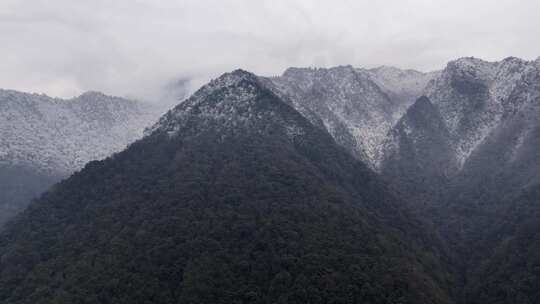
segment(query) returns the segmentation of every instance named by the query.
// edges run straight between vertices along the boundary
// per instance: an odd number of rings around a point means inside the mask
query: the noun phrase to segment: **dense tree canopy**
[[[192,105],[189,116],[176,135],[158,131],[131,146],[125,151],[103,161],[89,163],[83,170],[57,185],[10,224],[0,238],[0,301],[10,303],[341,303],[449,303],[453,277],[447,269],[444,248],[433,234],[424,231],[424,226],[404,211],[402,204],[369,169],[336,146],[328,134],[314,127],[299,114],[268,91],[260,90],[251,106],[249,129],[239,126],[245,118],[223,124],[215,122],[222,116],[204,116],[204,107],[221,102],[227,92],[218,91],[200,104]]]

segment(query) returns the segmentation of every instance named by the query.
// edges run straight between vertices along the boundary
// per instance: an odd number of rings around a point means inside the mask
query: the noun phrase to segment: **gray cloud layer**
[[[330,1],[302,0],[94,0],[1,0],[0,5],[0,36],[2,40],[0,51],[0,87],[45,93],[55,96],[72,96],[86,90],[98,90],[115,95],[150,98],[170,79],[188,77],[196,79],[197,84],[228,70],[240,67],[264,75],[280,74],[288,66],[329,66],[347,64],[366,67],[388,65],[425,70],[440,69],[449,60],[464,56],[474,56],[495,61],[510,55],[532,60],[540,55],[540,1],[536,0],[398,0],[372,1],[334,0]]]

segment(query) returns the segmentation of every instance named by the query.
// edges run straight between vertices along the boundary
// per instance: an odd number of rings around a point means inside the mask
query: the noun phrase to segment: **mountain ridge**
[[[53,184],[82,168],[88,161],[104,158],[124,148],[134,140],[142,136],[142,129],[160,114],[158,110],[138,102],[91,91],[70,99],[53,98],[43,94],[33,94],[10,90],[0,90],[0,186],[3,190],[0,194],[0,226],[29,203],[31,199],[40,194]]]
[[[82,170],[56,186],[28,208],[0,234],[0,298],[11,303],[99,301],[171,303],[292,302],[296,303],[342,301],[388,303],[450,303],[448,286],[453,277],[443,267],[444,250],[436,245],[436,236],[423,231],[421,222],[408,216],[400,203],[372,171],[335,143],[327,131],[313,125],[287,102],[282,100],[253,75],[242,71],[236,71],[225,75],[200,89],[192,97],[169,112],[141,139],[122,152],[104,160],[91,162]]]
[[[360,264],[360,273],[345,269],[340,263],[330,265],[334,276],[350,283],[356,300],[424,303],[537,303],[537,266],[538,195],[540,160],[537,149],[540,137],[540,62],[510,57],[495,63],[467,56],[450,62],[441,72],[425,73],[388,68],[362,69],[346,66],[323,69],[289,68],[282,76],[266,78],[238,69],[208,83],[146,130],[144,137],[119,154],[102,161],[91,162],[82,171],[53,188],[0,235],[0,253],[7,262],[0,266],[0,279],[19,288],[0,290],[12,300],[23,301],[25,294],[57,300],[78,298],[77,285],[57,273],[80,279],[87,291],[96,287],[71,270],[76,269],[110,282],[110,273],[80,267],[85,263],[62,244],[70,244],[97,257],[99,267],[113,266],[123,276],[116,288],[145,297],[159,296],[151,291],[159,285],[168,297],[215,303],[219,298],[206,297],[207,291],[196,287],[205,282],[220,282],[209,289],[217,292],[224,285],[235,293],[223,293],[221,299],[244,301],[262,296],[275,301],[278,282],[306,283],[304,257],[295,255],[294,262],[281,262],[271,265],[295,265],[256,282],[263,289],[243,288],[206,269],[218,269],[234,277],[251,268],[251,257],[228,268],[219,268],[236,259],[237,244],[246,244],[244,237],[252,241],[250,231],[275,231],[286,241],[274,243],[272,238],[265,238],[275,251],[285,246],[289,252],[305,246],[328,258],[337,243],[341,259]],[[160,237],[161,232],[175,241],[161,240],[157,243],[180,244],[187,247],[166,249],[186,258],[174,274],[165,274],[155,268],[161,255],[146,250],[151,243],[134,242],[144,247],[143,253],[153,257],[140,272],[159,278],[152,289],[139,284],[137,291],[122,283],[130,280],[131,270],[139,267],[121,259],[124,266],[109,264],[99,254],[119,254],[108,250],[108,244],[126,254],[136,236]],[[16,265],[39,265],[42,274],[29,269],[29,279],[17,276],[9,261]],[[316,294],[325,299],[346,293],[343,289],[317,285]],[[49,286],[52,277],[63,292],[53,289],[37,294],[35,286]],[[52,253],[76,262],[55,264],[47,259]],[[173,235],[158,227],[148,215],[165,221],[158,226],[171,227]],[[285,299],[313,299],[291,294],[284,288]],[[25,237],[36,238],[32,230],[40,232],[35,244],[24,243]],[[352,237],[335,232],[346,226]],[[299,239],[290,235],[310,236],[298,247]],[[86,243],[77,245],[74,235],[83,236]],[[317,239],[334,240],[319,248]],[[360,261],[370,261],[380,268],[368,267]],[[28,257],[28,252],[39,252],[37,260]],[[99,249],[91,248],[94,240],[101,240]],[[374,269],[393,274],[391,280]],[[360,286],[352,281],[357,276],[362,278]],[[43,238],[54,248],[40,245]],[[369,246],[365,248],[356,243],[360,239]],[[194,255],[186,254],[192,246],[196,249]],[[116,230],[121,239],[107,233]],[[376,288],[369,288],[364,282],[371,281]],[[248,231],[234,225],[248,225]],[[189,224],[201,231],[188,230]],[[137,262],[146,259],[135,254]]]
[[[396,81],[397,77],[379,77],[376,70],[357,69],[350,66],[339,66],[327,69],[295,68],[290,68],[285,71],[282,76],[269,78],[277,94],[286,96],[290,99],[297,110],[308,117],[316,117],[320,122],[311,119],[313,123],[321,125],[331,133],[338,143],[351,151],[356,157],[369,164],[371,168],[378,169],[382,157],[382,152],[380,148],[386,134],[410,104],[414,103],[413,92],[432,76],[418,72],[409,73],[396,69],[397,74],[401,75],[402,82]],[[415,84],[413,88],[402,83]],[[418,79],[417,75],[422,75],[422,80]],[[417,80],[410,80],[411,76]]]

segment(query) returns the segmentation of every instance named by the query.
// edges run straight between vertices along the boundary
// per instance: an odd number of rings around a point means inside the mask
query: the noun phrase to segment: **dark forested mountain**
[[[91,162],[81,171],[53,187],[0,233],[0,301],[11,303],[371,303],[540,304],[540,62],[510,58],[492,63],[474,58],[462,58],[451,62],[440,72],[427,73],[391,68],[361,69],[345,66],[327,69],[290,68],[280,77],[264,78],[238,70],[214,80],[162,117],[141,139],[122,152],[104,160]],[[42,190],[55,180],[17,163],[0,172],[0,181],[24,181]],[[22,159],[57,159],[44,153]],[[1,192],[11,197],[13,188]]]
[[[423,96],[414,103],[388,134],[383,146],[385,156],[381,169],[382,174],[401,190],[404,195],[412,195],[407,197],[414,202],[416,206],[423,204],[425,209],[432,207],[434,197],[440,197],[444,189],[441,185],[446,185],[457,168],[457,162],[452,150],[453,146],[449,132],[438,110],[427,97]]]
[[[447,199],[450,211],[459,214],[466,212],[466,216],[456,217],[445,230],[452,233],[459,231],[459,240],[463,240],[462,244],[467,255],[476,257],[479,267],[468,267],[474,273],[473,286],[469,290],[475,303],[493,302],[508,303],[538,303],[540,297],[537,286],[540,286],[540,275],[538,271],[540,256],[538,249],[540,214],[540,198],[538,190],[540,185],[540,61],[527,62],[511,58],[499,63],[498,78],[507,83],[507,90],[501,90],[499,110],[497,121],[485,138],[470,155],[462,169],[455,178]]]
[[[535,251],[527,248],[525,255],[518,252],[524,249],[528,240],[534,248],[536,234],[530,232],[538,223],[539,197],[534,195],[540,183],[540,60],[527,61],[511,57],[498,62],[489,62],[474,58],[463,58],[450,62],[442,72],[424,73],[385,67],[370,70],[341,67],[329,69],[289,69],[283,76],[271,79],[277,93],[291,100],[291,104],[313,122],[327,130],[339,144],[384,176],[408,203],[412,211],[435,223],[455,251],[457,263],[462,265],[463,292],[458,301],[465,303],[538,303],[540,299],[531,287],[540,285],[537,271]],[[493,266],[501,264],[505,271],[494,271]],[[484,276],[494,276],[493,280],[483,280]],[[517,267],[519,262],[528,265]]]
[[[8,90],[0,90],[0,225],[27,205],[30,200],[56,182],[84,166],[88,161],[105,158],[114,152],[124,149],[129,143],[142,136],[143,129],[148,126],[159,117],[159,112],[155,109],[134,101],[109,96],[96,92],[88,92],[78,97],[69,100],[55,99],[44,95],[30,94]]]
[[[538,236],[534,230],[539,224],[540,197],[537,190],[540,185],[540,60],[531,62],[509,57],[501,62],[487,62],[473,58],[463,58],[449,63],[446,69],[428,85],[424,93],[428,96],[418,100],[394,127],[386,141],[382,173],[390,179],[409,199],[417,211],[434,220],[459,255],[463,265],[466,289],[462,302],[467,303],[537,303],[540,299],[533,286],[540,286],[538,263],[540,256],[535,246]]]
[[[486,201],[490,208],[472,208],[473,216],[467,218],[469,222],[474,222],[467,238],[463,238],[462,250],[471,260],[467,265],[467,282],[464,294],[467,303],[523,303],[530,304],[537,303],[540,298],[540,291],[538,287],[540,283],[540,210],[539,206],[540,190],[539,184],[521,190],[519,194],[505,196],[493,201]],[[468,250],[465,246],[469,246]]]
[[[373,172],[336,144],[324,129],[316,127],[268,88],[264,81],[247,72],[237,70],[209,83],[160,119],[147,135],[124,151],[102,161],[91,162],[82,170],[55,186],[8,225],[0,236],[0,301],[13,304],[22,303],[449,303],[453,281],[443,247],[437,238],[403,208],[403,204]]]

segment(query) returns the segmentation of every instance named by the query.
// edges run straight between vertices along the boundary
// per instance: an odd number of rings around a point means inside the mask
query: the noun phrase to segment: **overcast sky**
[[[447,61],[464,56],[474,56],[489,60],[498,60],[508,56],[534,59],[540,56],[540,1],[536,0],[388,0],[382,1],[340,0],[175,0],[0,0],[0,87],[33,92],[42,92],[54,96],[69,97],[87,90],[97,90],[116,95],[144,98],[155,96],[157,91],[172,79],[193,78],[197,84],[231,69],[243,68],[261,75],[277,75],[290,66],[311,66],[324,67],[348,64],[360,67],[387,65],[424,70],[442,69]]]

